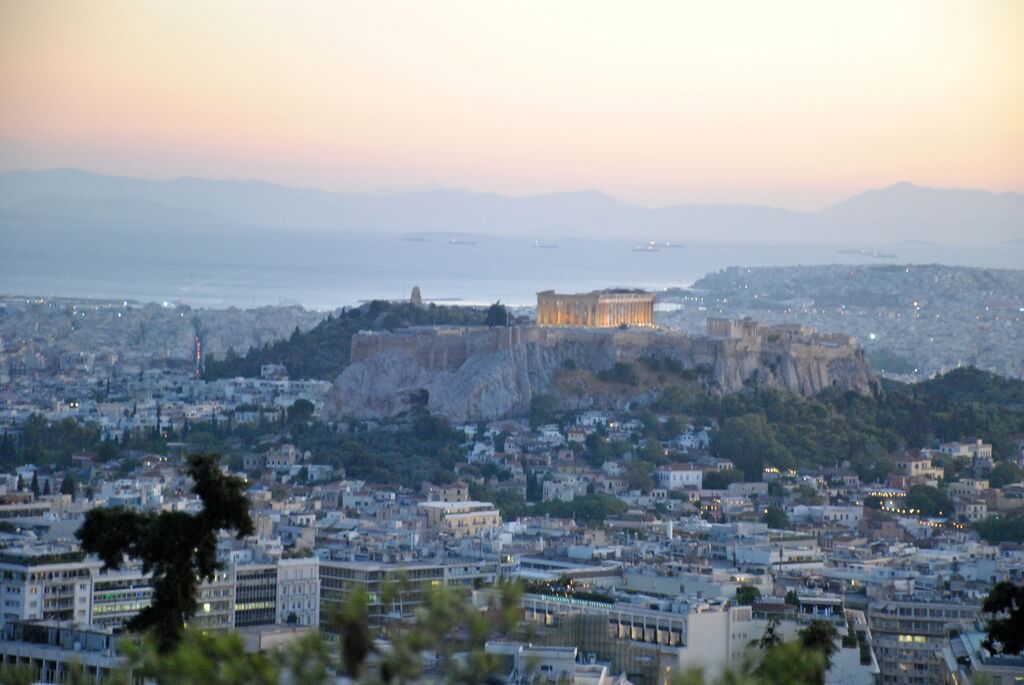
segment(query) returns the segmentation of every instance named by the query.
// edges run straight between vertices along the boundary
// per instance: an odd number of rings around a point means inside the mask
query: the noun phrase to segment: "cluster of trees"
[[[812,398],[765,388],[752,387],[741,393],[716,395],[698,381],[676,383],[664,388],[648,408],[638,408],[630,415],[642,425],[631,441],[611,441],[601,429],[589,436],[577,454],[594,467],[631,453],[625,474],[630,488],[646,491],[654,486],[652,470],[672,459],[660,445],[678,434],[689,423],[702,426],[715,418],[720,428],[712,433],[712,454],[732,461],[738,468],[705,476],[706,488],[726,488],[730,482],[759,479],[764,466],[783,468],[822,468],[848,462],[864,481],[882,480],[892,469],[891,454],[969,435],[993,436],[997,457],[1009,455],[1015,444],[1012,438],[1024,431],[1024,409],[1016,402],[1024,390],[1024,382],[1004,379],[973,369],[961,369],[938,378],[914,385],[888,384],[885,391],[869,396],[829,389]],[[935,488],[914,488],[908,505],[930,515],[950,512],[950,501]],[[540,396],[532,406],[531,419],[535,425],[566,418],[555,414],[555,398]],[[996,486],[1019,481],[1024,474],[1013,463],[997,462],[992,479]],[[673,372],[663,359],[641,360],[648,369]],[[806,488],[798,500],[808,505],[820,502],[815,493]],[[607,378],[620,375],[624,367],[607,371]],[[1013,518],[998,522],[1003,527],[1017,523]],[[951,475],[964,465],[950,463]]]
[[[716,418],[721,428],[712,436],[712,452],[718,456],[729,459],[750,478],[757,478],[765,465],[787,468],[806,466],[827,467],[847,460],[862,479],[874,480],[884,476],[890,467],[888,456],[899,450],[925,447],[937,441],[950,441],[974,434],[991,438],[997,458],[1011,455],[1017,435],[1024,433],[1024,410],[1019,401],[1024,392],[1024,381],[1005,379],[974,369],[960,369],[935,379],[912,385],[888,384],[885,393],[872,397],[831,389],[809,398],[764,388],[718,397],[700,393],[684,409],[699,421]],[[1011,468],[1002,467],[999,479],[1015,477]]]
[[[910,488],[905,499],[904,507],[918,511],[925,516],[932,516],[949,515],[952,511],[952,504],[948,497],[939,489],[931,486],[923,485],[917,485]]]
[[[596,375],[598,379],[606,382],[632,386],[639,384],[639,377],[633,365],[627,362],[616,362],[613,366],[607,369],[599,371]]]
[[[9,467],[24,463],[32,463],[38,466],[46,466],[67,463],[74,452],[96,448],[102,445],[99,429],[82,425],[70,418],[50,423],[42,415],[32,414],[22,427],[20,438],[16,439],[5,432],[0,438],[0,464]]]
[[[346,432],[317,421],[311,421],[300,431],[293,431],[292,436],[301,452],[308,450],[315,454],[318,462],[344,468],[347,476],[375,483],[389,483],[418,488],[423,482],[448,483],[456,480],[455,465],[466,460],[462,448],[463,434],[453,429],[446,419],[429,414],[426,410],[421,409],[371,429],[353,423]]]
[[[974,524],[974,528],[983,539],[993,544],[1004,542],[1024,542],[1024,510],[1011,513],[991,516]]]
[[[350,363],[351,337],[361,330],[393,330],[409,326],[426,325],[506,325],[506,321],[516,322],[503,305],[496,303],[489,308],[428,304],[424,305],[376,300],[359,307],[341,310],[337,315],[332,314],[312,329],[302,332],[297,327],[290,337],[258,348],[250,348],[243,356],[230,348],[222,360],[207,355],[204,376],[209,379],[258,376],[263,364],[285,364],[291,378],[332,380]]]
[[[6,432],[0,433],[0,468],[11,468],[28,462],[42,468],[69,466],[71,455],[84,452],[94,454],[102,461],[114,458],[120,448],[141,449],[147,451],[158,451],[165,447],[165,440],[151,435],[130,436],[121,442],[102,441],[101,431],[97,427],[81,424],[71,418],[51,422],[39,414],[32,414],[21,427],[20,436],[16,437]]]

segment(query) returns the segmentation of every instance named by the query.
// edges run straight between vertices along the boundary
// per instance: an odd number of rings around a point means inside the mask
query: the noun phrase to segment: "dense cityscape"
[[[297,643],[311,634],[339,634],[338,619],[354,596],[364,597],[366,622],[383,645],[422,613],[436,587],[467,593],[482,610],[502,583],[522,583],[516,625],[533,627],[483,644],[487,657],[514,680],[551,677],[661,685],[669,672],[702,667],[711,678],[742,665],[766,632],[788,641],[806,634],[809,625],[831,632],[827,683],[941,684],[1021,674],[1022,657],[994,656],[979,647],[987,631],[982,605],[996,582],[1020,583],[1024,560],[1024,386],[969,368],[911,386],[872,381],[871,389],[823,390],[812,396],[759,385],[751,368],[739,393],[715,391],[714,367],[680,360],[668,349],[629,358],[620,336],[654,330],[653,309],[623,308],[631,323],[619,326],[614,303],[587,335],[617,342],[620,362],[595,361],[574,341],[572,364],[563,361],[549,392],[535,395],[524,414],[457,422],[419,408],[369,419],[327,411],[333,386],[345,380],[293,380],[283,363],[262,363],[258,377],[206,377],[196,338],[224,355],[228,347],[283,355],[350,311],[320,322],[301,310],[192,312],[187,307],[7,299],[3,306],[4,348],[0,499],[5,664],[39,667],[44,677],[59,680],[79,663],[92,680],[111,677],[128,663],[116,640],[155,600],[154,569],[138,559],[111,568],[83,547],[80,528],[87,513],[113,507],[143,514],[204,511],[189,474],[189,454],[218,453],[222,469],[241,478],[253,528],[241,539],[224,530],[216,537],[217,570],[199,584],[186,624],[204,631],[234,631],[250,650]],[[467,334],[464,327],[440,325],[404,329],[397,313],[430,311],[432,319],[478,317],[480,331],[525,331],[535,324],[494,307],[478,310],[422,304],[417,290],[411,303],[372,303],[356,309],[363,326],[378,309],[400,325],[384,336]],[[556,306],[592,308],[641,294],[607,291],[582,298],[542,293],[547,320],[535,330],[563,335],[589,329],[577,314],[556,314]],[[709,342],[759,347],[797,329],[718,318],[707,322]],[[834,338],[801,331],[793,346],[828,346]],[[119,318],[136,335],[105,335]],[[581,388],[593,394],[589,409],[577,401]],[[948,422],[949,410],[973,415]],[[473,355],[448,364],[473,365]]]
[[[734,268],[704,276],[688,291],[669,291],[661,299],[672,307],[663,320],[691,331],[702,328],[705,317],[718,315],[747,316],[772,322],[796,321],[825,330],[840,330],[857,336],[877,370],[897,378],[920,379],[963,366],[974,366],[1013,378],[1024,378],[1024,272],[1017,270],[976,269],[936,265],[876,264],[861,266],[811,266],[768,268]]]
[[[1024,685],[1024,0],[537,1],[0,0],[0,685]]]

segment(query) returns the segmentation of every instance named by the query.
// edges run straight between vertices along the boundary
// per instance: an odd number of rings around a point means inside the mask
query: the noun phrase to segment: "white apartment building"
[[[277,564],[276,600],[277,624],[291,624],[303,626],[318,626],[320,621],[320,583],[319,560],[316,556],[307,558],[281,559]]]
[[[668,490],[679,490],[689,486],[701,489],[703,481],[703,470],[694,464],[678,463],[659,467],[656,471],[656,476],[659,486]]]
[[[69,545],[41,544],[7,548],[0,551],[0,599],[3,619],[39,619],[63,621],[71,620],[81,624],[89,624],[92,620],[92,601],[93,583],[102,563],[97,560],[86,559],[84,553]]]

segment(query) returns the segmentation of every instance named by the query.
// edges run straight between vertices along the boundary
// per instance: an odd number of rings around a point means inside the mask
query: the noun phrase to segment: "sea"
[[[995,268],[1024,268],[1024,242],[990,246],[952,246],[921,242],[888,245],[836,244],[731,243],[726,240],[667,245],[635,240],[607,240],[537,236],[496,236],[436,233],[404,235],[368,232],[337,232],[250,228],[101,225],[93,223],[39,222],[20,224],[0,221],[0,295],[86,298],[184,304],[213,308],[300,304],[309,309],[329,310],[374,299],[406,299],[417,285],[425,301],[485,304],[498,301],[513,306],[532,306],[538,291],[550,289],[573,292],[612,287],[659,289],[691,286],[700,276],[731,266],[777,266],[823,264],[940,264]]]

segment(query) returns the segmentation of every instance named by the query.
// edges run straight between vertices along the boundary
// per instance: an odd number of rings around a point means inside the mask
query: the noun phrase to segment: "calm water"
[[[449,236],[431,236],[427,242],[409,242],[394,234],[341,234],[231,229],[213,230],[35,224],[31,226],[0,223],[0,293],[184,302],[192,305],[216,307],[298,303],[310,308],[326,309],[374,298],[407,298],[413,285],[419,285],[425,299],[450,299],[476,303],[532,304],[539,289],[578,291],[615,286],[655,289],[688,285],[706,273],[732,265],[753,266],[836,263],[936,263],[1005,268],[1024,268],[1024,245],[1005,245],[997,248],[914,245],[879,246],[852,244],[845,247],[894,253],[898,259],[882,260],[836,252],[842,246],[694,244],[652,252],[634,252],[635,242],[540,238],[557,242],[558,248],[538,248],[531,237],[459,237],[476,244],[451,244]]]

